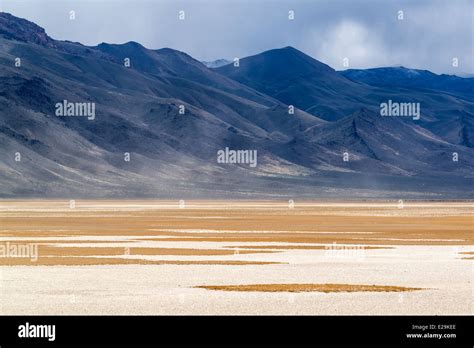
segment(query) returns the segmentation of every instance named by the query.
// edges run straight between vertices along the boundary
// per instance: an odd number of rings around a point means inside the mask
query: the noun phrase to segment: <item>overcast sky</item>
[[[474,25],[474,0],[325,0],[154,0],[0,0],[2,10],[32,21],[45,28],[52,38],[76,41],[88,45],[96,45],[102,42],[117,43],[136,41],[149,48],[169,47],[183,51],[200,60],[230,59],[256,54],[265,50],[287,46],[292,46],[339,70],[345,69],[342,62],[346,56],[349,60],[349,68],[365,68],[383,66],[403,66],[430,70],[439,73],[474,73],[473,49]],[[292,21],[288,19],[288,10],[295,10],[295,17]],[[185,10],[185,20],[178,20],[179,10]],[[69,20],[70,10],[76,11],[76,20]],[[452,67],[453,58],[458,58],[459,67]],[[398,19],[399,11],[403,11],[403,20]]]

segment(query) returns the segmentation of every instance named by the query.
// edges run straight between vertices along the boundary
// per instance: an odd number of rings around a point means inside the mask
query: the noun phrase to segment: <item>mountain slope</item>
[[[275,98],[286,104],[290,104],[327,120],[333,120],[345,116],[354,109],[354,105],[362,94],[371,92],[365,86],[351,81],[338,74],[335,70],[320,62],[291,47],[271,50],[257,55],[241,59],[237,68],[233,64],[214,69],[220,73],[252,88]]]
[[[290,47],[267,51],[257,55],[241,59],[239,68],[229,65],[214,70],[222,74],[271,96],[285,103],[290,104],[326,120],[335,121],[355,112],[363,107],[379,113],[381,103],[386,103],[390,100],[401,103],[420,103],[422,114],[420,124],[446,141],[453,141],[460,145],[463,141],[461,135],[455,136],[447,129],[439,125],[449,123],[454,114],[465,113],[467,118],[474,118],[474,92],[468,93],[472,88],[472,79],[464,79],[456,76],[436,75],[426,71],[417,71],[405,69],[389,69],[350,70],[338,72],[297,50]],[[469,122],[464,122],[462,126],[467,134],[474,134],[474,129]]]
[[[390,117],[383,117],[365,108],[363,108],[352,115],[333,123],[321,126],[312,127],[306,131],[307,140],[329,148],[340,153],[347,152],[349,156],[348,167],[361,171],[372,170],[376,167],[378,171],[388,171],[394,174],[411,175],[419,175],[423,173],[434,176],[451,175],[455,173],[461,176],[468,176],[474,169],[474,152],[470,149],[463,146],[448,143],[417,124],[415,120]],[[459,161],[455,162],[452,161],[454,151],[458,154]],[[352,167],[351,161],[355,164],[360,167]]]

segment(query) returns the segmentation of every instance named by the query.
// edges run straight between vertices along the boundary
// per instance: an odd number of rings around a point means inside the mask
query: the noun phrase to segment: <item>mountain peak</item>
[[[275,49],[278,50],[285,51],[294,52],[303,53],[292,46],[287,46],[279,49]]]
[[[17,17],[5,12],[0,12],[0,36],[1,36],[7,39],[37,44],[47,47],[53,48],[57,47],[56,41],[52,39],[48,36],[43,28],[25,19]]]
[[[144,48],[144,46],[139,43],[135,41],[129,41],[123,44],[123,46],[129,47],[140,48]]]
[[[134,41],[129,41],[121,44],[109,43],[103,42],[96,46],[96,48],[98,48],[102,50],[113,49],[147,49],[139,43]]]
[[[356,99],[359,92],[365,93],[367,87],[353,82],[342,76],[329,66],[290,46],[274,49],[249,57],[240,59],[238,68],[233,63],[214,70],[238,82],[275,98],[288,105],[292,105],[317,117],[327,120],[332,120],[347,115],[346,112],[352,112],[355,108],[347,105]],[[344,113],[340,109],[340,105],[345,105]]]
[[[162,47],[164,48],[155,49],[154,51],[161,54],[185,54],[185,53],[175,49],[167,47]]]
[[[248,59],[261,56],[270,59],[274,60],[279,63],[283,63],[284,62],[289,65],[295,64],[297,65],[301,65],[304,67],[311,67],[312,70],[316,69],[320,72],[334,72],[334,69],[323,63],[317,60],[297,49],[291,46],[286,46],[286,47],[268,50],[263,52],[260,54],[252,57],[248,57]]]
[[[277,81],[282,81],[286,79],[303,78],[310,76],[327,76],[335,73],[334,69],[323,63],[290,46],[268,50],[256,55],[251,56],[240,59],[239,69],[235,69],[234,65],[226,65],[216,69],[217,71],[242,83],[247,76],[252,76],[257,79]],[[257,86],[250,86],[254,88]]]

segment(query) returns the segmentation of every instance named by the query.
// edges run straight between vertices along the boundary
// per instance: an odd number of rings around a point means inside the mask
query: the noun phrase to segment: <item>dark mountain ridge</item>
[[[445,140],[459,144],[471,144],[471,142],[466,142],[461,133],[453,133],[440,125],[449,123],[455,114],[462,112],[474,119],[474,102],[473,79],[444,75],[437,75],[427,71],[399,68],[386,68],[362,70],[348,70],[339,72],[291,47],[286,47],[281,49],[270,50],[257,55],[241,59],[239,67],[228,65],[215,69],[220,73],[252,88],[328,121],[338,120],[359,110],[363,106],[377,113],[380,109],[380,105],[390,100],[402,103],[411,102],[420,104],[422,113],[420,123],[431,132]],[[474,133],[474,129],[469,122],[461,124],[469,140]]]
[[[338,72],[342,75],[354,81],[380,87],[389,87],[412,88],[434,90],[448,92],[463,97],[474,99],[474,78],[465,78],[454,75],[440,74],[442,75],[435,74],[427,70],[411,69],[403,67],[383,67],[363,70],[357,69],[350,69]]]

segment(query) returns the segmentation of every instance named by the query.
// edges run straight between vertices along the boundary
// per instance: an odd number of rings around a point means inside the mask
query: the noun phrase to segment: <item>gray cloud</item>
[[[118,43],[135,40],[150,48],[170,47],[183,51],[200,60],[208,60],[249,56],[268,49],[291,45],[337,69],[343,69],[343,58],[348,57],[350,68],[402,65],[409,67],[426,69],[441,73],[474,73],[473,49],[474,25],[474,0],[408,0],[402,1],[358,0],[327,0],[323,1],[309,0],[238,0],[180,1],[166,0],[156,1],[138,0],[134,1],[90,0],[62,1],[54,0],[3,0],[2,10],[32,21],[44,27],[51,37],[95,45],[101,42]],[[183,22],[177,18],[180,9],[186,11],[186,18]],[[295,21],[288,21],[289,9],[295,10]],[[74,21],[69,20],[69,10],[76,10],[76,17]],[[459,58],[459,67],[452,67],[452,58]],[[397,20],[399,10],[403,11],[404,20]]]

